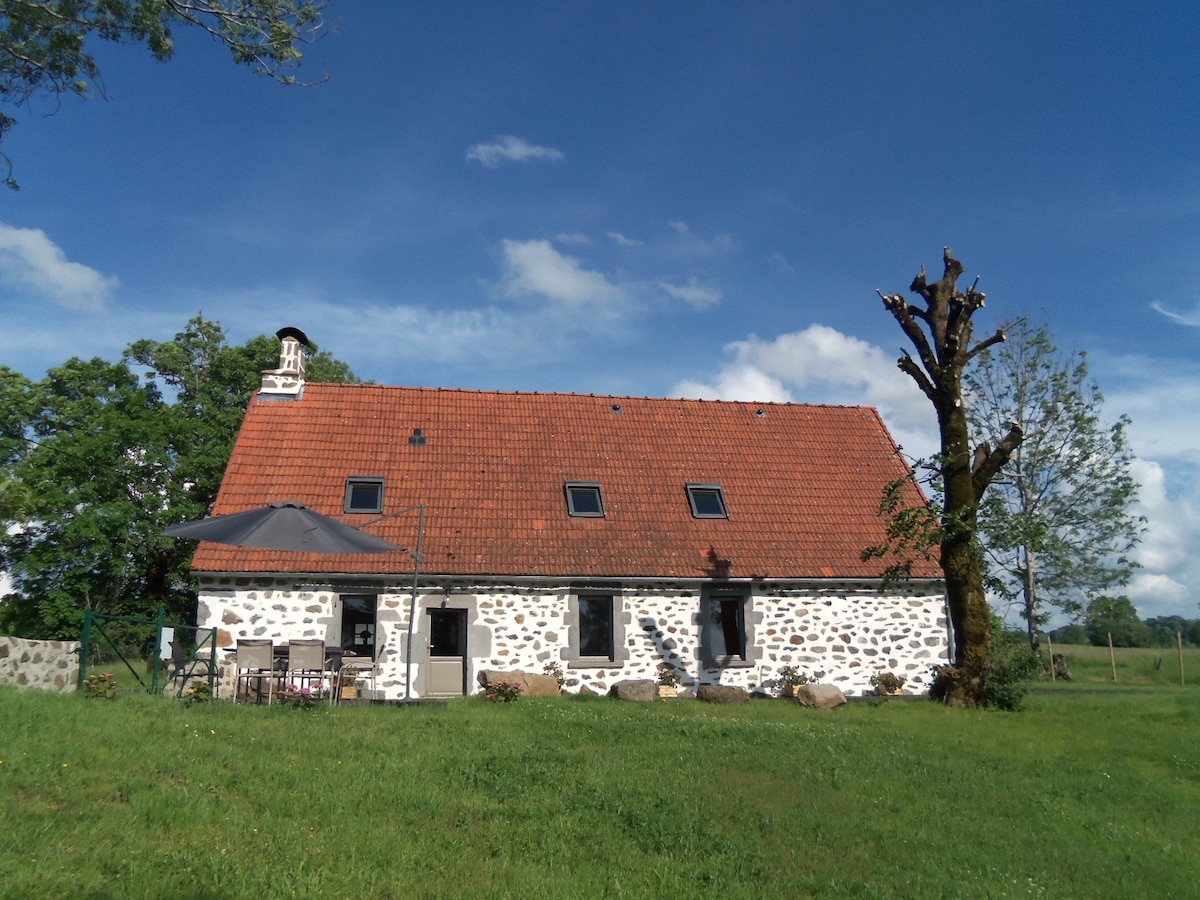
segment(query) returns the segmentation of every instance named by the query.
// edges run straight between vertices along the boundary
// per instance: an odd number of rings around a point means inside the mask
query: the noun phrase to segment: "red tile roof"
[[[872,408],[319,384],[307,384],[301,400],[252,399],[213,513],[225,514],[292,499],[353,525],[373,522],[377,515],[343,513],[348,476],[381,476],[386,479],[384,515],[418,503],[426,504],[423,575],[709,578],[725,569],[730,577],[875,578],[883,564],[859,559],[863,548],[882,540],[884,521],[876,514],[883,487],[906,471],[883,424]],[[248,549],[202,542],[192,564],[199,571],[393,574],[413,571],[407,552],[334,556]],[[600,482],[605,506],[604,518],[569,517],[563,488],[567,481]],[[728,519],[694,519],[685,490],[688,483],[719,483],[728,508]],[[364,530],[405,547],[415,547],[418,516],[415,511],[367,525]],[[941,577],[936,563],[920,562],[914,575]],[[409,445],[414,429],[422,429],[425,445]]]

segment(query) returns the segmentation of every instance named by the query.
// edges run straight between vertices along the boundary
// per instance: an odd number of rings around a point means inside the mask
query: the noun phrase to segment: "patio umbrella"
[[[163,533],[176,538],[202,540],[237,546],[279,550],[336,554],[357,553],[375,553],[402,549],[395,545],[314,511],[296,501],[283,501],[252,510],[183,523],[166,528]]]

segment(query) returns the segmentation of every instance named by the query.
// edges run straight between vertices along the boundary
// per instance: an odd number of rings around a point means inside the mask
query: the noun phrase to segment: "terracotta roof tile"
[[[213,513],[221,515],[291,498],[351,524],[370,523],[378,516],[343,513],[346,478],[355,475],[386,478],[384,515],[421,502],[427,507],[423,573],[478,576],[563,575],[575,577],[700,577],[713,574],[713,558],[728,561],[730,577],[875,577],[882,565],[860,561],[862,548],[881,541],[884,524],[876,512],[883,487],[905,470],[877,413],[870,408],[345,385],[308,384],[300,401],[255,398],[249,407]],[[340,556],[262,551],[203,543],[192,566],[201,571],[393,574],[413,571],[407,553]],[[600,482],[606,511],[603,518],[569,517],[563,489],[566,481]],[[729,519],[694,519],[686,495],[687,483],[720,483],[728,507]],[[369,524],[365,530],[406,547],[415,547],[417,516],[414,512]],[[917,572],[924,577],[941,577],[937,564],[921,561]],[[425,445],[409,445],[414,429],[423,431]]]

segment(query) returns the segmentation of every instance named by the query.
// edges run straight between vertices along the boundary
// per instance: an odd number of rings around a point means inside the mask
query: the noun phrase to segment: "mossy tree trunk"
[[[962,373],[970,361],[987,347],[1006,339],[1002,330],[972,347],[973,314],[985,305],[985,294],[976,290],[977,283],[964,293],[957,289],[957,280],[965,269],[947,246],[944,251],[944,275],[929,285],[923,267],[909,288],[924,300],[924,308],[911,304],[901,295],[881,295],[886,308],[892,313],[917,352],[916,360],[905,351],[897,365],[912,378],[936,408],[942,448],[937,461],[944,495],[943,523],[940,539],[940,562],[946,581],[947,600],[955,636],[955,664],[972,673],[981,673],[991,647],[991,617],[983,586],[983,564],[977,542],[977,513],[984,491],[1025,437],[1020,423],[1012,423],[1009,432],[993,447],[985,441],[972,451],[968,421],[962,397]]]

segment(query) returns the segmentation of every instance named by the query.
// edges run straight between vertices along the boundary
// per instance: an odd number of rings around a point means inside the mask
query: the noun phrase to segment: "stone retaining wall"
[[[715,668],[704,663],[700,637],[700,585],[627,584],[619,590],[618,665],[577,665],[571,660],[571,606],[576,593],[572,586],[428,586],[419,595],[412,664],[412,696],[421,697],[428,660],[427,610],[437,608],[466,609],[469,658],[466,675],[467,690],[475,690],[478,671],[490,669],[539,673],[552,662],[564,669],[566,692],[588,689],[603,694],[619,680],[655,678],[658,664],[665,660],[681,671],[683,687],[722,683],[751,690],[768,688],[783,666],[794,666],[816,680],[837,686],[847,695],[871,693],[870,676],[887,670],[907,678],[906,689],[919,693],[927,689],[931,668],[948,662],[949,634],[942,590],[935,585],[906,584],[906,592],[883,593],[870,583],[822,584],[810,587],[768,582],[745,586],[750,596],[746,617],[750,646],[746,663]],[[336,647],[340,638],[340,603],[336,589],[298,590],[288,579],[213,578],[201,587],[198,626],[219,628],[221,647],[233,647],[237,638],[270,637],[278,642],[295,638],[319,638]],[[380,700],[404,697],[409,594],[402,589],[378,594],[376,644],[379,649],[376,685]]]
[[[0,683],[67,693],[75,691],[78,684],[80,641],[41,641],[10,637],[0,637]]]

